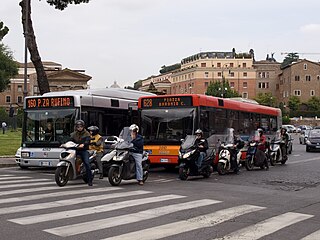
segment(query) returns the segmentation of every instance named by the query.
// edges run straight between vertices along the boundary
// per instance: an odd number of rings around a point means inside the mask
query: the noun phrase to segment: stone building
[[[74,89],[87,89],[87,82],[92,78],[85,74],[83,70],[71,70],[66,68],[62,70],[62,65],[57,63],[51,62],[43,62],[44,67],[47,74],[48,79],[49,83],[50,91],[60,91]],[[12,105],[15,109],[23,106],[24,88],[24,63],[18,63],[19,67],[18,75],[11,79],[8,87],[5,91],[0,93],[0,107],[5,107],[7,112]],[[27,95],[29,96],[40,95],[37,80],[36,72],[34,67],[32,63],[27,63]]]
[[[285,105],[287,105],[290,97],[293,96],[297,96],[301,102],[307,102],[311,97],[315,96],[320,97],[320,64],[315,62],[310,61],[305,59],[298,60],[298,61],[284,67],[281,72],[279,76],[279,88],[277,92],[277,97],[279,102],[281,102]]]

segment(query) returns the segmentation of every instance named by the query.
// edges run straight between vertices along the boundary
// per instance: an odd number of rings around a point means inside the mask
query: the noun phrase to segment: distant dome
[[[114,83],[109,87],[112,88],[120,88],[120,87],[115,80]]]

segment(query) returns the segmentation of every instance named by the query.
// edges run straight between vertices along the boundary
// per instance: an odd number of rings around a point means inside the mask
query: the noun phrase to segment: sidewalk
[[[15,161],[15,157],[11,156],[0,156],[0,168],[10,167],[14,167],[18,165],[16,163]]]

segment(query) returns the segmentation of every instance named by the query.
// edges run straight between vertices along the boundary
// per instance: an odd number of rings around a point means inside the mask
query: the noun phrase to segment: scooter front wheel
[[[218,174],[221,175],[225,175],[227,172],[225,164],[226,166],[226,164],[222,162],[219,162],[217,168]]]
[[[112,186],[117,186],[121,183],[122,179],[121,175],[119,171],[119,168],[117,167],[110,167],[108,174],[108,178],[109,182]]]
[[[67,171],[67,167],[63,166],[64,167],[60,166],[56,168],[55,173],[55,180],[57,185],[61,187],[65,186],[69,180],[69,175]]]
[[[246,158],[245,165],[246,169],[249,171],[253,170],[254,166],[254,155],[252,156],[250,156]]]

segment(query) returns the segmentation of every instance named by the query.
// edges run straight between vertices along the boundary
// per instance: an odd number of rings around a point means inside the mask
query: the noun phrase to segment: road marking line
[[[91,202],[93,202],[99,200],[103,200],[115,198],[116,198],[139,195],[153,193],[149,191],[145,191],[139,190],[141,191],[135,191],[119,193],[115,193],[96,196],[82,197],[74,199],[63,200],[50,202],[33,204],[25,205],[13,206],[15,207],[0,208],[0,215],[20,212],[24,212],[28,211],[44,209],[61,207],[66,206],[74,205],[86,202],[86,203]],[[118,190],[118,188],[113,187],[111,188],[106,188],[105,191],[109,191]]]
[[[80,188],[80,187],[82,188],[85,186],[83,185],[67,185],[69,186],[65,186],[62,188],[55,186],[46,187],[32,188],[17,189],[15,190],[1,191],[1,196],[8,195],[24,193],[28,193],[35,192],[51,190],[63,189],[67,189]]]
[[[281,229],[291,225],[307,219],[313,217],[314,215],[301,214],[301,213],[288,212],[288,213],[283,214],[273,217],[250,226],[239,230],[225,236],[221,238],[217,238],[217,240],[253,240],[258,239],[275,232]]]
[[[154,240],[167,237],[186,232],[207,227],[211,227],[224,222],[245,214],[265,209],[265,207],[262,207],[250,205],[242,205],[240,206],[234,207],[217,211],[209,214],[196,217],[181,221],[171,223],[143,230],[133,232],[104,239],[105,240],[129,240],[133,239],[146,240]]]
[[[169,214],[183,210],[191,209],[204,206],[220,203],[220,201],[212,200],[208,199],[200,200],[182,203],[177,204],[169,205],[162,207],[147,210],[135,213],[118,216],[105,219],[103,219],[87,222],[65,226],[49,229],[43,231],[56,235],[64,237],[76,235],[80,234],[94,231],[122,225],[136,222],[154,218]]]
[[[319,240],[320,238],[320,230],[317,231],[312,233],[313,234],[308,235],[300,240]]]
[[[136,206],[144,204],[153,203],[164,201],[178,199],[183,198],[186,196],[176,195],[166,195],[162,196],[159,196],[140,199],[131,200],[102,205],[98,206],[67,211],[58,212],[46,214],[38,215],[14,219],[10,219],[9,221],[19,224],[26,225],[49,221],[58,220],[75,217],[98,213],[106,212],[120,209],[130,207]]]
[[[16,180],[0,181],[0,185],[8,184],[17,183],[21,184],[22,183],[31,182],[35,182],[40,181],[38,182],[53,181],[50,179],[19,179],[21,180]]]
[[[93,188],[89,189],[85,189],[79,190],[80,189],[68,191],[57,191],[53,193],[47,193],[31,195],[27,196],[17,197],[10,198],[0,199],[0,204],[5,203],[21,202],[24,201],[36,200],[53,197],[65,196],[82,194],[87,193],[92,193],[105,192],[106,190],[106,188]]]
[[[290,161],[289,159],[288,163],[292,164],[296,164],[308,162],[313,161],[320,161],[320,158],[318,157],[316,158],[307,159],[303,160],[295,161]]]
[[[25,187],[36,186],[45,185],[49,185],[47,184],[53,185],[53,182],[40,182],[36,183],[30,183],[22,184],[24,183],[14,184],[9,184],[4,186],[0,186],[0,189],[9,188],[16,188],[21,187],[21,188]],[[50,180],[45,180],[48,181]]]
[[[7,175],[4,175],[0,176],[0,178],[1,182],[3,180],[18,179],[31,178],[30,176],[19,176]]]

